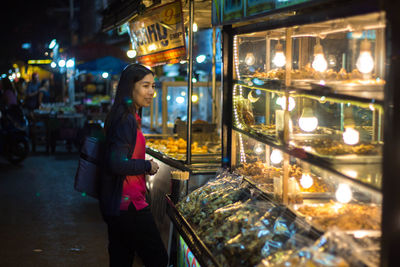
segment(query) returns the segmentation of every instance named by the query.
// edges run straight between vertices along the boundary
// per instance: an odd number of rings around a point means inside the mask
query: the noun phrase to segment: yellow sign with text
[[[146,11],[144,15],[138,17],[129,23],[129,31],[133,45],[133,48],[137,50],[137,55],[138,61],[144,64],[152,66],[169,63],[175,63],[186,57],[184,26],[183,20],[181,2],[177,1]]]

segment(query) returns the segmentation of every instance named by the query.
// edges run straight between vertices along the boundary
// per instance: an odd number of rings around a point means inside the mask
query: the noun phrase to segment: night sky
[[[3,1],[0,10],[1,47],[0,54],[0,71],[5,72],[13,61],[18,60],[36,59],[45,58],[44,54],[47,44],[54,38],[61,40],[68,40],[69,36],[69,0],[51,0],[42,1]],[[23,43],[31,43],[32,47],[28,50],[20,48]]]

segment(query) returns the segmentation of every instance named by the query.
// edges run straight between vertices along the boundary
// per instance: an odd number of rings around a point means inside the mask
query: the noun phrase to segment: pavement
[[[107,241],[107,233],[106,224],[102,221],[97,200],[81,194],[73,189],[75,173],[78,161],[78,154],[75,150],[70,152],[63,148],[58,147],[54,154],[48,155],[43,152],[44,148],[39,147],[36,153],[32,153],[25,161],[17,165],[12,165],[0,157],[0,267],[55,267],[59,266],[74,267],[97,267],[108,266]]]

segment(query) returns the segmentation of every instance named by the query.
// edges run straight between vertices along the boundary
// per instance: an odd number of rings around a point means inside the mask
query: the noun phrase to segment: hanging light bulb
[[[314,48],[314,60],[312,63],[312,67],[317,71],[322,72],[326,70],[328,65],[323,53],[323,48],[321,44],[320,46],[320,42],[318,38],[317,40],[317,43]]]
[[[337,201],[344,204],[350,202],[352,198],[352,192],[350,186],[347,184],[339,184],[338,188],[337,189],[335,194]]]
[[[301,178],[300,181],[301,186],[306,189],[310,188],[313,184],[313,179],[309,173],[303,173]]]
[[[298,122],[301,129],[306,132],[312,132],[317,128],[318,124],[318,120],[314,115],[312,109],[309,107],[305,107],[303,110],[301,117],[300,117]]]
[[[283,47],[279,40],[275,48],[275,55],[272,61],[273,62],[275,66],[279,67],[283,67],[286,63],[286,59],[285,55],[283,51]]]
[[[356,65],[358,70],[362,73],[366,74],[371,73],[374,67],[374,62],[371,53],[371,43],[367,40],[366,39],[361,42],[360,49],[360,54],[357,60]]]
[[[245,59],[245,63],[249,66],[253,65],[255,63],[255,59],[254,54],[250,52],[251,53],[247,53]]]
[[[350,145],[354,145],[358,143],[359,141],[359,132],[353,128],[351,127],[346,127],[345,130],[342,134],[344,143]]]
[[[264,152],[264,149],[262,144],[256,144],[253,149],[256,154],[259,155]]]
[[[273,164],[278,164],[282,162],[283,158],[282,152],[280,150],[274,149],[271,154],[270,159]]]

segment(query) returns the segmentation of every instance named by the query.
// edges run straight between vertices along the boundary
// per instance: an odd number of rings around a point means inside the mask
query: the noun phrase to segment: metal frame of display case
[[[383,173],[381,193],[383,197],[382,218],[381,259],[380,266],[400,266],[400,259],[397,254],[400,246],[400,229],[399,225],[400,211],[400,195],[397,190],[400,186],[400,182],[397,178],[400,172],[399,156],[400,146],[400,91],[395,89],[400,88],[400,40],[399,30],[400,26],[400,1],[374,0],[356,1],[330,1],[317,3],[310,5],[297,6],[271,12],[271,19],[252,23],[244,22],[239,25],[231,24],[223,26],[222,36],[223,40],[223,115],[222,137],[223,167],[230,168],[232,155],[232,130],[241,130],[233,127],[232,111],[233,105],[232,95],[233,91],[233,35],[273,29],[323,21],[349,16],[359,15],[373,12],[386,11],[385,45],[386,51],[385,65],[386,69],[383,106],[384,114],[384,139],[382,169]],[[290,10],[294,11],[296,7],[295,15],[277,19],[273,15]],[[331,169],[317,158],[310,160],[311,163],[323,168]],[[274,143],[242,131],[250,137],[276,147]],[[293,156],[299,156],[284,148],[279,148]],[[346,178],[350,178],[340,174]]]

